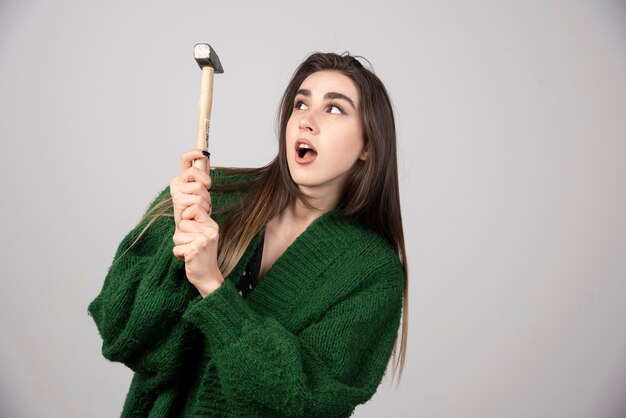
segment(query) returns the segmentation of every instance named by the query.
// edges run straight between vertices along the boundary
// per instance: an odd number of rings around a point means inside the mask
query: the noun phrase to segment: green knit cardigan
[[[259,231],[234,270],[217,290],[203,299],[186,278],[184,264],[173,255],[174,218],[159,218],[134,247],[118,259],[145,225],[139,224],[122,240],[107,274],[101,291],[88,307],[103,340],[102,353],[107,360],[124,363],[135,372],[120,416],[126,417],[214,417],[346,417],[352,415],[355,407],[371,398],[381,382],[390,358],[400,323],[404,280],[403,269],[396,252],[382,237],[345,216],[336,208],[318,218],[291,244],[247,297],[242,298],[235,286],[242,275],[264,231]],[[228,206],[241,197],[241,193],[213,190],[211,194],[214,211]],[[219,170],[211,170],[213,184],[233,183],[243,179]],[[150,207],[169,195],[169,185],[156,196]],[[213,216],[218,224],[223,224],[226,214]]]

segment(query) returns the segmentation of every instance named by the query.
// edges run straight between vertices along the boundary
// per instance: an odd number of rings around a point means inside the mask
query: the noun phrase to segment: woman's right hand
[[[182,212],[189,207],[195,204],[200,206],[210,214],[211,212],[211,199],[209,191],[211,187],[211,179],[209,175],[210,163],[208,160],[206,172],[192,166],[195,159],[208,158],[197,148],[183,154],[180,161],[180,173],[170,181],[170,194],[172,198],[175,222],[177,232],[182,218]]]

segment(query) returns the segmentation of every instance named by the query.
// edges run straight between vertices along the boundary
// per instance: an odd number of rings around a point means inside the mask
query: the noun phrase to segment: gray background
[[[257,166],[268,162],[277,150],[273,123],[280,96],[296,66],[312,51],[347,51],[367,57],[388,87],[397,112],[403,214],[410,267],[410,336],[405,374],[400,390],[391,390],[388,377],[370,402],[355,409],[357,417],[521,417],[614,418],[626,416],[626,186],[626,3],[612,1],[318,1],[312,2],[238,1],[3,1],[0,5],[0,158],[4,247],[0,287],[0,413],[7,417],[117,417],[132,375],[125,366],[108,362],[100,355],[100,337],[86,307],[99,291],[118,242],[133,227],[151,199],[177,174],[179,155],[194,146],[200,73],[191,55],[194,42],[207,41],[215,46],[227,72],[216,77],[212,126],[212,163],[227,166]]]

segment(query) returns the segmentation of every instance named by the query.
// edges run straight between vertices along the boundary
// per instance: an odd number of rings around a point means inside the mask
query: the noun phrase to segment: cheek
[[[285,131],[287,141],[295,141],[295,138],[294,138],[297,134],[298,129],[298,125],[294,118],[290,118],[287,123]]]
[[[351,129],[347,129],[334,141],[335,152],[349,160],[355,160],[360,155],[364,145],[364,141],[361,132],[353,128],[352,127]]]

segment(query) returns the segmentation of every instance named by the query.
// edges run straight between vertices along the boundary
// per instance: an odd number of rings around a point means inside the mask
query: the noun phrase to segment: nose
[[[299,128],[303,130],[306,130],[313,133],[317,132],[317,124],[313,115],[312,112],[305,112],[301,117],[299,123]]]

